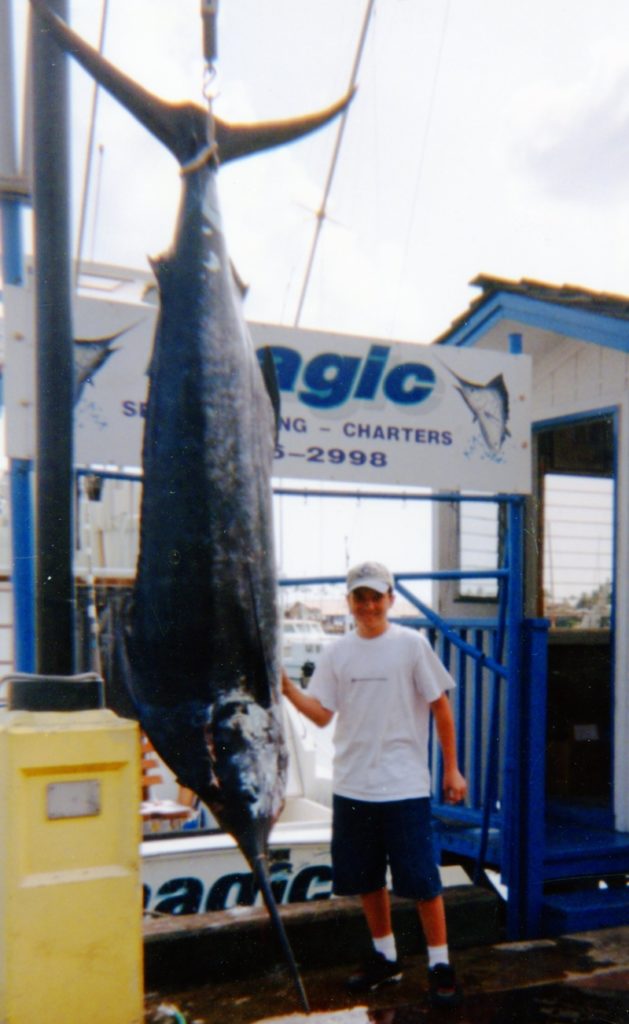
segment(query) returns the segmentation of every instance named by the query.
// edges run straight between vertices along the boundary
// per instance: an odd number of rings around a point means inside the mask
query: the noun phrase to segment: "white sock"
[[[373,938],[372,940],[376,952],[381,953],[388,961],[397,961],[397,955],[395,939],[393,934],[391,934],[378,938]]]
[[[428,956],[428,967],[430,969],[440,963],[447,964],[449,963],[449,952],[448,945],[446,944],[441,946],[428,946],[427,950]]]

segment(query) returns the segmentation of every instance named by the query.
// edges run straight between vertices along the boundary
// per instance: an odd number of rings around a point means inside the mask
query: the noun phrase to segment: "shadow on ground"
[[[148,993],[146,1001],[146,1021],[151,1023],[174,1021],[201,1024],[252,1024],[259,1021],[278,1020],[298,1024],[405,1024],[447,1022],[459,1024],[629,1024],[629,961],[629,944],[629,929],[599,934],[601,939],[590,941],[590,936],[492,947],[461,952],[456,961],[466,994],[463,1004],[457,1008],[436,1010],[427,1005],[424,967],[422,957],[405,966],[404,980],[365,999],[362,1007],[344,991],[347,965],[303,972],[303,978],[313,1012],[308,1016],[301,1013],[293,987],[282,967],[266,973],[263,977],[208,985],[170,994]],[[166,1004],[177,1008],[179,1015],[158,1009]]]

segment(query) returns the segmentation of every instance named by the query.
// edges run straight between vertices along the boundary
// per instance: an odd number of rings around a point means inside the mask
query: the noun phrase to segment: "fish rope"
[[[213,159],[217,157],[218,151],[218,145],[214,139],[200,150],[198,154],[186,163],[181,165],[180,170],[181,177],[194,172]]]
[[[207,126],[208,146],[192,161],[192,165],[187,165],[182,169],[182,173],[189,173],[189,170],[195,170],[211,159],[215,152],[214,123],[212,113],[212,102],[216,95],[216,74],[215,61],[217,54],[217,41],[216,28],[218,9],[218,0],[201,0],[201,15],[203,26],[203,51],[204,63],[202,93],[207,103],[208,111]]]

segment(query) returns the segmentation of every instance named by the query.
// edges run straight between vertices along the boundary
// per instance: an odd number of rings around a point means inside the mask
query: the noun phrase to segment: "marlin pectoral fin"
[[[262,350],[262,354],[261,367],[266,389],[272,404],[275,420],[275,437],[276,443],[279,432],[279,428],[281,401],[279,387],[275,365],[271,350],[267,345]]]

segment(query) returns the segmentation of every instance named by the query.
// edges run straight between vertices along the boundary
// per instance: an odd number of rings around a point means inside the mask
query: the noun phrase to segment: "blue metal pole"
[[[495,673],[491,681],[491,692],[484,783],[481,834],[473,881],[478,884],[482,876],[487,852],[492,811],[496,802],[499,764],[499,737],[501,694],[503,679]],[[510,573],[506,578],[502,578],[499,582],[498,624],[494,639],[493,658],[498,662],[502,662],[505,636],[508,602],[510,593],[508,583],[511,577]],[[510,542],[508,536],[504,567],[509,571]],[[504,846],[504,826],[505,816],[503,807],[503,844]]]
[[[1,79],[0,102],[2,106],[0,121],[0,173],[4,186],[0,202],[2,243],[2,272],[5,285],[22,285],[24,278],[23,240],[22,231],[22,205],[27,199],[26,188],[18,173],[15,122],[15,108],[13,30],[10,3],[0,3],[0,73]],[[32,671],[35,665],[34,642],[34,603],[35,597],[33,535],[33,508],[31,462],[23,459],[10,459],[11,554],[12,560],[11,572],[13,595],[13,620],[14,666],[19,671]]]
[[[2,202],[3,278],[5,284],[21,285],[23,279],[23,263],[21,217],[21,204],[14,200],[3,197]]]
[[[508,881],[509,892],[507,912],[507,933],[509,938],[518,938],[522,935],[521,893],[522,793],[521,779],[526,769],[522,747],[521,693],[522,681],[523,564],[523,500],[509,505],[509,564],[507,622],[507,661],[509,672],[507,687],[507,727],[503,792],[504,805],[503,820],[503,845],[502,858]]]
[[[11,532],[11,571],[13,598],[13,620],[14,666],[17,671],[32,672],[35,667],[35,606],[34,511],[32,477],[32,464],[30,460],[12,458],[9,465]],[[6,284],[19,285],[23,284],[23,249],[21,211],[20,204],[15,201],[3,200],[2,205],[3,274]]]
[[[13,30],[10,3],[0,2],[0,183],[2,187],[0,195],[2,238],[2,259],[3,279],[5,284],[20,285],[23,280],[23,259],[21,205],[26,199],[25,187],[18,174],[15,117],[14,61],[13,56]]]
[[[16,671],[33,672],[35,668],[35,614],[34,593],[35,587],[34,560],[34,528],[33,517],[32,466],[30,460],[12,459],[10,466],[10,491],[12,526],[12,553],[13,567],[12,571],[14,622],[14,660]]]
[[[523,677],[521,711],[522,727],[522,760],[526,765],[526,770],[522,772],[521,791],[520,906],[519,910],[520,932],[523,938],[535,938],[541,934],[544,860],[545,851],[546,731],[547,699],[547,651],[548,621],[543,619],[525,620],[523,627]]]

